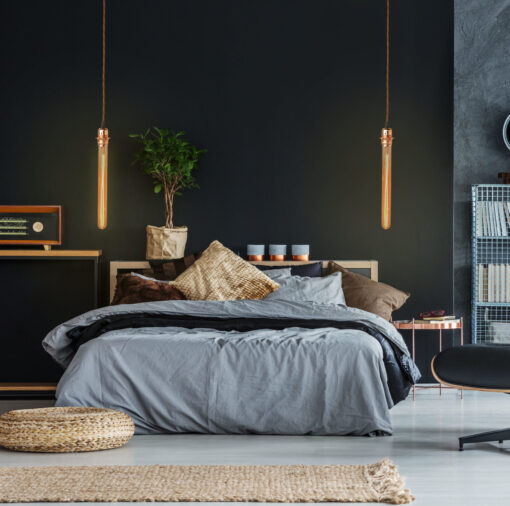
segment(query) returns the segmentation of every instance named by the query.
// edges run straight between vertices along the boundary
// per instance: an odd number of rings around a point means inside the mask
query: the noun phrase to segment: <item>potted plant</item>
[[[169,259],[182,258],[184,254],[188,230],[186,226],[176,227],[173,221],[173,211],[174,197],[181,194],[182,190],[197,187],[193,171],[198,168],[198,160],[207,150],[200,150],[184,139],[184,132],[176,132],[155,127],[140,134],[131,134],[130,137],[137,139],[141,146],[135,157],[135,161],[145,173],[152,178],[154,185],[154,193],[163,193],[165,204],[165,225],[161,227],[147,225],[147,240],[146,259]]]

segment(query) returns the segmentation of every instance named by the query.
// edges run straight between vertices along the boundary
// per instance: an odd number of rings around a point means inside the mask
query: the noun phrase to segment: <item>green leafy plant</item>
[[[143,172],[152,178],[154,185],[154,193],[159,193],[163,191],[165,202],[165,227],[174,229],[173,220],[173,209],[174,197],[181,194],[181,190],[197,187],[193,171],[198,168],[198,160],[207,151],[198,149],[192,144],[184,139],[185,133],[153,127],[148,129],[143,134],[131,134],[130,137],[137,139],[142,146],[135,156],[135,163],[138,163]]]

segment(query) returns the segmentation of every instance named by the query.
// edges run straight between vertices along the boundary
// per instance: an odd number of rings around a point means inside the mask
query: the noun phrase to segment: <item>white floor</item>
[[[493,443],[467,445],[464,452],[458,452],[457,436],[488,430],[510,427],[510,396],[477,392],[466,392],[464,400],[450,391],[440,398],[438,394],[419,394],[415,403],[410,399],[392,409],[394,432],[392,437],[371,438],[355,437],[164,435],[158,436],[136,436],[123,448],[100,452],[73,454],[28,454],[0,450],[0,466],[175,464],[356,464],[375,462],[384,457],[389,457],[397,464],[409,487],[417,499],[415,505],[481,506],[510,505],[510,441],[503,444]],[[0,401],[0,412],[10,409],[48,405],[48,401]]]

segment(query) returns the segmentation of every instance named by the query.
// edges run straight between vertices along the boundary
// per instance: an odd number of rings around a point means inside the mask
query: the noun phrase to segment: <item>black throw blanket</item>
[[[404,353],[380,332],[358,322],[321,319],[258,318],[230,318],[202,317],[153,313],[135,313],[106,316],[89,325],[76,327],[67,332],[67,336],[72,340],[75,350],[83,344],[109,331],[131,328],[154,327],[179,327],[189,329],[203,328],[224,331],[233,331],[244,332],[261,329],[276,330],[282,330],[292,327],[308,329],[323,328],[329,328],[359,330],[368,334],[379,342],[383,351],[383,358],[388,380],[388,386],[393,400],[395,404],[406,398],[412,385],[420,379],[421,375],[417,367],[409,356]]]

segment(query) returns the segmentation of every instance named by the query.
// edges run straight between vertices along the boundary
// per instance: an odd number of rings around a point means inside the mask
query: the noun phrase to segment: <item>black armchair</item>
[[[446,349],[434,357],[431,364],[432,372],[437,381],[445,385],[463,389],[496,392],[510,393],[510,345],[502,344],[480,344],[478,345],[468,345]],[[488,442],[510,440],[510,428],[476,434],[459,438],[459,450],[463,451],[463,445],[467,443]]]

